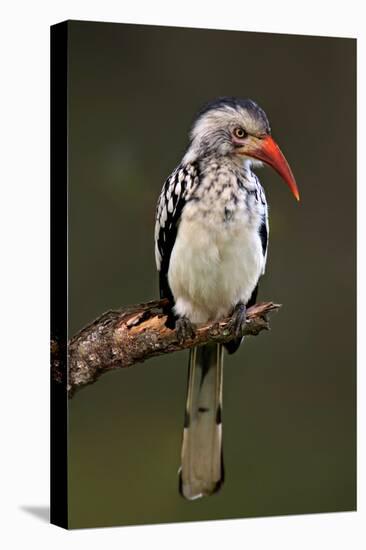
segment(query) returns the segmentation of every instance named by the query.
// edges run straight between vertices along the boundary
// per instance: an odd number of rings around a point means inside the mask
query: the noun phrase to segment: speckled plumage
[[[206,105],[198,115],[193,125],[190,144],[181,162],[165,183],[158,201],[155,232],[155,257],[160,279],[160,292],[162,297],[169,297],[176,318],[185,318],[196,324],[217,320],[229,314],[240,304],[246,305],[256,291],[259,278],[264,272],[267,254],[268,232],[268,212],[264,191],[252,169],[253,159],[237,156],[232,137],[233,128],[240,126],[249,134],[261,136],[270,132],[265,113],[253,101],[224,98]],[[223,359],[221,345],[191,351],[186,416],[188,420],[184,432],[182,453],[181,492],[189,500],[215,492],[223,480],[221,409]],[[238,347],[239,343],[234,342],[231,351]]]
[[[256,177],[248,170],[243,171],[233,170],[228,161],[222,160],[220,164],[214,161],[199,164],[200,181],[185,192],[185,205],[181,212],[177,234],[170,258],[168,273],[168,282],[175,301],[174,311],[177,316],[186,316],[192,323],[202,323],[219,319],[229,314],[238,302],[247,303],[264,269],[265,259],[259,230],[267,217],[267,209],[262,189]]]

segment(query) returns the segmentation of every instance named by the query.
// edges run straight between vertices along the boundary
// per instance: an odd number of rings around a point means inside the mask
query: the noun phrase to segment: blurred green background
[[[278,176],[267,167],[258,172],[270,203],[270,242],[267,272],[261,284],[259,299],[281,302],[284,308],[271,318],[272,331],[247,340],[238,353],[226,361],[224,385],[224,452],[226,481],[219,494],[194,502],[184,501],[177,492],[186,385],[187,353],[182,353],[153,359],[124,371],[110,373],[76,395],[70,402],[69,489],[70,527],[85,527],[354,510],[356,505],[356,329],[355,325],[356,185],[356,40],[82,22],[69,22],[69,328],[70,336],[106,310],[155,298],[158,286],[153,247],[155,205],[163,182],[182,157],[193,115],[205,102],[223,94],[252,98],[264,108],[271,122],[272,132],[293,168],[300,189],[301,199],[299,206]]]

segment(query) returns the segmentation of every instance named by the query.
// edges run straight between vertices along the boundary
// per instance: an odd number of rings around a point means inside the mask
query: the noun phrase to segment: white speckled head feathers
[[[265,112],[253,101],[249,99],[242,99],[227,97],[223,97],[206,104],[198,113],[193,123],[190,134],[191,142],[186,154],[186,157],[189,161],[212,154],[219,156],[223,156],[229,154],[233,151],[232,134],[233,130],[237,127],[243,128],[248,135],[261,136],[270,134],[270,126]]]

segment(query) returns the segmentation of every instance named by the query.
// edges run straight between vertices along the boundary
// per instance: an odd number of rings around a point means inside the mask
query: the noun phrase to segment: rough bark
[[[79,389],[96,381],[100,375],[111,370],[128,367],[140,362],[143,362],[151,357],[183,350],[210,342],[224,343],[233,339],[229,317],[217,323],[207,324],[196,329],[195,337],[179,344],[175,330],[167,328],[166,323],[167,318],[162,309],[167,305],[165,299],[131,306],[115,311],[109,311],[76,334],[68,343],[68,370],[62,358],[67,356],[62,351],[62,343],[52,340],[51,345],[51,359],[52,377],[55,382],[66,381],[70,397]],[[280,305],[269,302],[253,305],[247,312],[247,320],[243,335],[256,335],[263,330],[269,330],[267,314],[278,309]]]

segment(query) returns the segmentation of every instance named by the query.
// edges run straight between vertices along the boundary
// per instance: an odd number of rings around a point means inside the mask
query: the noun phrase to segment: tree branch
[[[225,343],[233,339],[229,324],[230,317],[217,323],[209,324],[197,328],[195,337],[182,343],[178,342],[176,332],[165,326],[167,318],[161,309],[168,304],[166,300],[159,300],[132,306],[116,311],[109,311],[76,334],[68,343],[68,373],[64,362],[61,358],[66,357],[66,353],[62,353],[62,343],[52,340],[51,345],[51,359],[52,379],[56,382],[66,381],[68,393],[71,397],[78,389],[96,381],[100,375],[111,370],[128,367],[151,357],[183,350],[210,342]],[[263,330],[270,330],[266,314],[278,309],[280,305],[269,302],[253,305],[247,312],[247,320],[243,335],[256,335]]]

